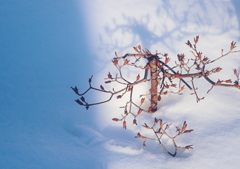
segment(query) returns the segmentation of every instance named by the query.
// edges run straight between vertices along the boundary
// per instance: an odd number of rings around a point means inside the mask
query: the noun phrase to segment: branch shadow
[[[112,18],[112,22],[114,26],[106,25],[105,27],[105,31],[109,39],[111,39],[111,44],[107,44],[102,36],[102,44],[110,51],[115,49],[123,51],[139,44],[139,43],[145,48],[150,49],[154,46],[158,46],[158,49],[175,52],[177,51],[176,47],[173,44],[180,41],[185,41],[187,37],[193,37],[197,35],[203,36],[211,34],[212,35],[219,36],[234,30],[233,15],[235,15],[234,9],[224,2],[207,1],[195,0],[195,1],[182,3],[174,3],[170,1],[165,1],[156,5],[154,10],[140,17],[126,15],[128,14],[123,13],[121,19]],[[233,1],[235,8],[240,3],[236,1]],[[238,17],[239,13],[237,13]],[[239,16],[238,21],[239,23]]]
[[[235,9],[236,14],[238,22],[238,25],[240,24],[240,10],[238,9],[240,5],[240,1],[236,0],[232,0],[231,2],[232,2]],[[240,31],[240,26],[238,26],[238,27],[239,33]],[[238,40],[240,40],[240,34],[238,37]]]

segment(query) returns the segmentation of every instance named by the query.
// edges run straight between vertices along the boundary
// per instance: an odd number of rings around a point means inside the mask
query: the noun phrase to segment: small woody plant
[[[215,86],[230,87],[240,89],[240,79],[238,70],[233,68],[233,73],[236,79],[219,79],[216,81],[212,80],[211,75],[218,73],[223,69],[221,67],[205,68],[208,66],[222,58],[234,53],[239,52],[239,50],[235,50],[236,46],[236,42],[232,41],[227,52],[221,51],[221,55],[212,60],[205,56],[202,52],[198,50],[197,45],[199,41],[199,36],[195,36],[193,42],[187,41],[186,45],[190,48],[191,58],[187,59],[186,54],[177,54],[177,59],[171,67],[169,63],[171,59],[167,53],[159,53],[157,50],[155,53],[151,53],[148,49],[142,49],[141,44],[133,48],[136,53],[128,53],[123,56],[118,56],[115,51],[115,56],[112,61],[119,73],[113,76],[109,71],[105,80],[105,84],[114,86],[114,83],[123,86],[116,91],[113,87],[112,90],[106,90],[103,85],[96,87],[92,85],[93,76],[90,77],[88,81],[89,87],[84,93],[79,93],[78,87],[70,87],[80,98],[75,100],[79,105],[83,106],[87,109],[92,106],[109,102],[111,101],[113,97],[120,99],[124,96],[128,97],[127,101],[124,106],[120,107],[120,108],[124,109],[122,116],[111,119],[117,122],[122,122],[123,128],[126,129],[127,125],[126,119],[132,117],[133,121],[133,124],[137,125],[137,117],[144,113],[151,114],[157,112],[158,108],[158,104],[162,99],[162,97],[171,93],[181,95],[184,90],[188,89],[192,91],[191,95],[195,96],[197,103],[205,98],[199,96],[197,88],[195,84],[195,80],[200,78],[210,83],[211,87],[207,92],[208,94]],[[144,139],[143,146],[145,146],[147,140],[157,141],[168,154],[175,157],[179,149],[192,149],[192,145],[182,146],[178,146],[175,139],[181,135],[192,132],[194,129],[187,130],[187,124],[185,120],[182,127],[175,126],[176,131],[174,135],[170,135],[168,132],[173,125],[162,121],[162,119],[155,118],[153,124],[149,126],[145,123],[143,127],[150,130],[154,133],[155,138],[149,138],[142,135],[138,132],[136,138]],[[84,95],[91,90],[109,94],[108,98],[99,102],[93,103],[86,102]],[[144,71],[143,76],[136,74],[136,78],[131,81],[125,78],[122,69],[127,66]],[[139,100],[133,100],[134,91],[135,87],[146,82],[150,83],[149,88],[150,88],[148,93],[139,95]],[[173,142],[174,152],[170,152],[162,142],[162,137],[168,137]],[[137,64],[143,59],[146,61],[146,65],[141,65]],[[146,104],[149,104],[148,108],[142,105],[146,102],[148,97],[150,101]]]

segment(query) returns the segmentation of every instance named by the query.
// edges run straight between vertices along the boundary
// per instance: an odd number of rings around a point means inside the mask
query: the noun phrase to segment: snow
[[[198,103],[187,89],[182,96],[172,94],[162,98],[158,112],[151,114],[144,114],[137,118],[138,126],[132,125],[132,118],[127,119],[127,130],[122,129],[122,122],[115,122],[110,119],[121,117],[122,110],[117,107],[124,105],[124,100],[113,99],[110,103],[88,108],[80,107],[74,101],[77,97],[71,90],[70,86],[77,86],[81,92],[88,88],[88,78],[93,75],[93,85],[108,87],[103,80],[110,70],[113,76],[117,72],[111,61],[116,50],[119,56],[133,51],[132,47],[140,44],[143,48],[164,53],[168,53],[171,58],[170,64],[173,64],[177,53],[184,53],[190,58],[189,48],[184,44],[188,40],[192,40],[196,35],[200,35],[198,48],[203,54],[212,59],[217,58],[221,53],[221,49],[227,51],[232,41],[237,41],[238,47],[240,38],[239,28],[240,14],[237,8],[240,4],[238,0],[214,0],[204,1],[196,0],[168,1],[150,0],[149,2],[136,0],[126,1],[97,0],[87,1],[69,0],[68,2],[59,0],[58,4],[45,0],[38,2],[22,1],[17,3],[13,0],[0,3],[1,36],[0,43],[0,83],[1,87],[0,96],[0,168],[51,168],[118,169],[123,168],[127,169],[176,168],[180,169],[193,168],[203,169],[222,168],[238,169],[240,164],[240,117],[239,90],[231,88],[214,87],[209,94],[205,94],[211,86],[203,80],[198,80],[199,95],[206,98]],[[150,140],[146,142],[146,147],[142,147],[142,140],[134,137],[139,133],[153,136],[150,132],[141,126],[145,123],[150,125],[155,117],[160,118],[167,122],[180,126],[187,120],[188,128],[195,130],[191,133],[180,136],[177,142],[181,145],[193,145],[193,149],[179,151],[176,157],[169,156],[157,143]],[[240,72],[240,65],[239,52],[218,60],[213,66],[220,66],[224,69],[213,78],[234,79],[233,72],[234,67]],[[87,100],[102,100],[105,96],[93,92],[87,95]],[[129,79],[135,78],[138,72],[126,70],[126,75]],[[148,91],[147,83],[140,86],[137,91]],[[141,92],[136,92],[134,99],[138,99]]]

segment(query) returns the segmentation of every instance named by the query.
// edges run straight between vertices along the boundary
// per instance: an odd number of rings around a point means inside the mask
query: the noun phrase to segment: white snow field
[[[193,41],[194,36],[199,35],[198,50],[211,59],[221,56],[221,49],[228,50],[232,41],[237,41],[237,49],[240,49],[240,29],[239,25],[240,17],[240,2],[236,0],[170,0],[166,1],[162,0],[123,0],[119,1],[107,0],[93,0],[89,1],[73,0],[60,0],[56,2],[46,0],[38,1],[22,0],[24,1],[9,0],[0,2],[0,33],[2,37],[0,41],[0,102],[0,169],[54,169],[151,169],[155,168],[166,169],[227,169],[238,169],[240,165],[240,91],[235,88],[214,87],[207,95],[210,84],[203,79],[197,81],[199,95],[206,98],[197,103],[194,95],[190,95],[191,91],[187,90],[181,95],[170,94],[162,98],[158,105],[158,112],[151,114],[146,113],[137,118],[138,124],[133,126],[131,117],[127,123],[127,130],[123,129],[121,122],[112,121],[112,118],[119,118],[123,112],[119,107],[124,105],[124,101],[114,99],[110,102],[102,105],[91,107],[87,110],[74,102],[77,97],[70,87],[78,86],[80,92],[84,92],[88,87],[88,78],[93,75],[93,85],[112,88],[110,84],[104,84],[104,79],[110,71],[114,75],[117,71],[111,61],[116,50],[119,56],[134,52],[132,47],[139,45],[153,52],[157,50],[162,53],[168,53],[171,59],[170,64],[174,65],[177,54],[184,53],[187,57],[191,57],[190,50],[186,44],[187,40]],[[142,146],[142,140],[135,137],[138,132],[148,135],[152,134],[141,126],[145,123],[150,125],[155,117],[167,122],[180,126],[187,120],[188,129],[195,129],[192,133],[181,135],[177,141],[180,145],[193,145],[193,149],[179,151],[176,157],[171,157],[155,142],[147,141],[146,148]],[[223,79],[234,79],[233,69],[240,71],[240,53],[235,53],[221,59],[212,65],[223,67],[222,71],[212,76],[214,80]],[[88,102],[104,99],[102,94],[91,92],[86,97]],[[146,92],[149,88],[147,84],[143,84],[135,94],[137,100],[142,92]],[[137,73],[128,71],[124,74],[129,78],[135,78]]]

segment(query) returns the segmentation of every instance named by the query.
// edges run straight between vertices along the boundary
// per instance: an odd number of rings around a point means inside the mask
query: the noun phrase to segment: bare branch
[[[143,49],[140,45],[133,47],[133,50],[138,53],[128,53],[123,56],[118,56],[116,52],[112,62],[118,71],[119,72],[115,76],[108,72],[107,76],[104,80],[105,84],[113,86],[117,84],[121,86],[121,88],[117,90],[113,89],[108,91],[106,87],[107,86],[99,85],[99,88],[92,86],[93,75],[88,80],[89,85],[88,89],[83,93],[79,93],[77,86],[71,88],[80,98],[75,100],[79,105],[83,106],[87,109],[92,106],[110,102],[115,95],[117,99],[121,99],[123,96],[128,97],[128,101],[121,107],[124,111],[120,118],[113,118],[112,120],[117,122],[122,120],[122,125],[124,129],[127,129],[127,118],[132,117],[133,119],[132,123],[137,126],[137,118],[144,113],[155,113],[159,107],[157,102],[161,101],[164,96],[170,94],[177,94],[181,95],[185,90],[185,88],[192,90],[197,102],[205,98],[198,95],[199,86],[195,86],[195,79],[202,79],[211,84],[211,88],[206,92],[209,93],[215,86],[230,87],[240,89],[240,81],[238,69],[233,69],[234,76],[236,76],[235,80],[229,78],[224,80],[222,79],[215,82],[211,76],[221,72],[222,68],[221,67],[217,67],[207,70],[206,66],[233,53],[240,52],[240,50],[234,50],[236,47],[236,42],[232,41],[229,50],[226,52],[222,51],[220,56],[213,60],[211,60],[198,50],[197,45],[199,42],[199,36],[196,36],[192,42],[188,40],[186,44],[190,49],[191,58],[187,59],[185,53],[177,54],[177,59],[174,67],[169,66],[172,59],[165,52],[164,54],[157,52],[153,54],[147,49]],[[169,128],[173,126],[167,123],[163,123],[161,119],[155,118],[152,127],[150,127],[145,123],[144,127],[147,129],[151,129],[154,134],[155,138],[150,138],[143,136],[139,133],[135,136],[138,138],[144,139],[143,146],[146,146],[147,140],[157,141],[168,154],[174,157],[177,155],[178,149],[192,149],[192,145],[183,146],[178,146],[175,139],[181,135],[193,131],[193,130],[187,130],[187,125],[185,121],[181,129],[176,126],[176,133],[173,137],[169,133]],[[91,91],[101,92],[103,94],[107,94],[110,96],[105,100],[94,103],[88,103],[84,96]],[[141,72],[136,74],[136,78],[131,81],[126,79],[123,68],[127,66],[132,66],[140,71],[144,71],[144,76]],[[139,100],[134,100],[134,96],[137,86],[146,82],[150,82],[149,93],[143,94],[141,92]],[[174,152],[170,152],[164,144],[163,146],[162,139],[164,136],[171,140],[175,149]],[[150,103],[146,111],[146,101],[149,97]],[[145,60],[144,64],[139,64],[141,60]],[[156,127],[158,123],[160,127]]]

